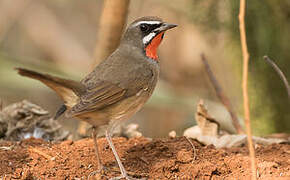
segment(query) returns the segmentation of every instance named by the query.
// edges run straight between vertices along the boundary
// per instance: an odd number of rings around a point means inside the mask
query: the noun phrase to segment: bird
[[[130,24],[125,31],[116,50],[98,65],[86,76],[80,82],[61,78],[55,76],[34,71],[23,68],[15,68],[20,75],[35,79],[40,81],[53,90],[59,95],[64,102],[55,114],[55,120],[64,113],[66,117],[75,117],[92,125],[93,127],[92,136],[94,141],[95,151],[99,171],[104,167],[100,159],[97,141],[97,129],[102,126],[106,126],[105,135],[107,141],[111,149],[118,164],[121,174],[117,179],[124,178],[131,179],[124,167],[120,159],[112,140],[112,135],[115,127],[127,120],[138,111],[139,111],[153,93],[160,73],[159,60],[157,53],[157,49],[164,37],[164,33],[168,30],[176,27],[178,25],[165,22],[159,17],[153,16],[146,16],[137,19]]]

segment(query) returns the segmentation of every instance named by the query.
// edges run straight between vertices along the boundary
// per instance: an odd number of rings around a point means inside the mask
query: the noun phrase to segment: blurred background
[[[62,0],[24,0],[18,1],[0,0],[0,97],[5,105],[26,99],[50,111],[52,116],[61,104],[61,100],[55,93],[40,82],[19,76],[12,68],[17,67],[24,67],[43,72],[49,73],[70,79],[79,80],[92,70],[94,65],[102,61],[104,55],[99,55],[104,42],[102,33],[107,32],[102,27],[113,20],[128,23],[142,16],[159,16],[168,22],[178,24],[178,28],[167,32],[159,50],[159,57],[161,68],[161,77],[153,96],[143,109],[132,118],[129,122],[139,123],[142,134],[151,137],[165,137],[171,129],[176,131],[178,135],[182,135],[183,130],[195,124],[194,116],[198,100],[203,98],[210,114],[221,123],[221,127],[231,132],[235,132],[228,113],[217,97],[203,66],[200,55],[205,54],[213,71],[220,83],[225,93],[229,98],[242,124],[243,117],[241,84],[242,64],[238,23],[239,2],[228,0],[221,1],[211,0],[181,0],[177,1],[155,0],[146,0],[122,1],[110,11],[104,11],[109,6],[104,0],[84,0],[80,1]],[[281,132],[290,133],[290,117],[289,100],[283,84],[273,69],[263,60],[262,56],[267,55],[274,60],[289,79],[290,75],[290,1],[252,0],[247,3],[246,25],[247,37],[250,59],[249,86],[252,127],[255,135],[264,135]],[[59,121],[70,131],[76,132],[79,122],[75,120],[62,117]],[[125,12],[123,18],[111,12],[121,10]],[[122,32],[122,28],[115,28],[116,33]],[[107,41],[119,41],[113,39]]]

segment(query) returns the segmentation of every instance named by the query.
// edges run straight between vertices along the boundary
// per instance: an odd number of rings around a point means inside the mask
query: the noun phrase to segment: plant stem
[[[248,87],[248,71],[249,55],[246,41],[245,22],[245,12],[246,0],[240,0],[239,20],[240,36],[242,50],[243,60],[243,77],[242,88],[243,92],[244,108],[245,123],[247,136],[248,146],[250,154],[251,164],[252,175],[252,179],[255,180],[257,179],[256,174],[257,176],[256,170],[257,172],[255,156],[255,152],[253,144],[252,137],[250,121],[250,110],[249,106]]]

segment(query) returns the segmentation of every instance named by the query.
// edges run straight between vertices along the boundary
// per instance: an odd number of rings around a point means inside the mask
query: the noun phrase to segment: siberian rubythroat
[[[106,138],[113,152],[121,172],[120,178],[130,179],[116,151],[111,138],[114,128],[119,124],[129,118],[137,112],[151,96],[156,85],[159,75],[159,63],[157,53],[157,49],[163,38],[166,30],[176,27],[177,25],[163,22],[159,17],[143,17],[136,20],[129,25],[122,38],[119,47],[106,59],[99,64],[95,69],[79,82],[60,78],[53,76],[21,68],[16,68],[19,74],[28,77],[39,80],[52,89],[63,99],[64,103],[56,113],[56,118],[64,113],[68,117],[76,117],[93,125],[93,136],[98,164],[98,168],[100,171],[103,167],[99,157],[96,135],[96,129],[100,126],[107,125],[106,130]]]

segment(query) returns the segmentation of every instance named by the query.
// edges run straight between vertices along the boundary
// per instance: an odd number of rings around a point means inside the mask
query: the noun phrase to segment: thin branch
[[[187,136],[184,136],[185,138],[190,144],[193,150],[194,154],[194,155],[193,159],[196,160],[197,154],[196,149],[194,145],[191,141]]]
[[[211,69],[209,64],[204,54],[201,54],[201,58],[204,65],[207,73],[212,84],[213,84],[216,94],[220,100],[226,108],[230,114],[232,121],[233,124],[237,132],[240,134],[244,133],[242,128],[240,124],[236,115],[235,111],[234,111],[229,99],[225,94],[222,89],[219,83]]]
[[[273,61],[267,56],[262,57],[264,58],[264,60],[270,64],[278,74],[282,80],[287,90],[288,96],[289,100],[290,98],[290,88],[289,83],[283,72],[281,70],[274,62],[275,61]]]
[[[250,153],[251,165],[252,175],[252,179],[255,180],[257,179],[257,170],[255,156],[255,152],[253,144],[252,137],[250,119],[249,96],[248,98],[248,73],[249,55],[246,41],[245,22],[245,16],[246,0],[240,0],[239,19],[240,37],[242,50],[243,58],[243,80],[242,87],[243,91],[244,109],[245,121],[247,137],[249,151]]]

